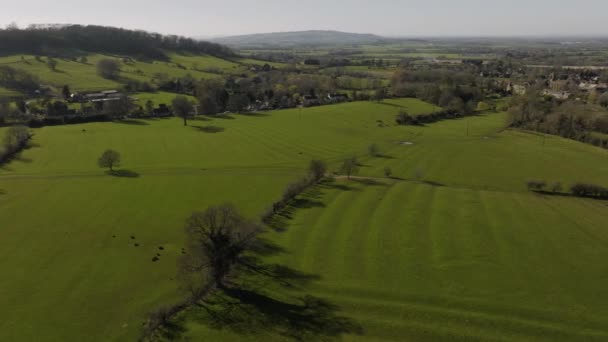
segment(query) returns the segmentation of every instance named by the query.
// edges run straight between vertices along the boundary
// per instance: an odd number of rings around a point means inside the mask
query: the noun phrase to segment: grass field
[[[608,336],[607,235],[604,228],[608,210],[606,202],[559,197],[543,197],[526,193],[523,182],[534,177],[568,184],[578,181],[608,183],[607,151],[564,139],[502,129],[508,120],[506,114],[489,114],[420,127],[397,127],[392,123],[401,106],[413,114],[431,111],[433,106],[407,98],[380,104],[365,102],[193,121],[185,128],[178,119],[101,123],[36,129],[33,147],[0,171],[0,219],[3,238],[0,242],[0,307],[0,340],[27,341],[135,340],[146,312],[180,297],[175,278],[175,261],[183,244],[183,221],[191,211],[226,201],[234,202],[247,216],[255,217],[280,195],[285,185],[300,176],[311,158],[325,159],[335,169],[342,159],[357,153],[363,165],[360,175],[374,179],[355,181],[340,180],[314,188],[291,209],[291,219],[285,220],[282,232],[267,231],[263,238],[284,252],[262,258],[263,262],[280,264],[301,272],[301,282],[288,289],[255,276],[247,289],[225,296],[245,302],[243,307],[261,311],[265,320],[243,319],[238,309],[228,314],[233,323],[217,329],[203,309],[190,311],[177,323],[185,329],[179,335],[185,340],[279,340],[300,335],[315,340],[341,334],[348,340],[490,339],[495,340],[603,340]],[[96,167],[96,159],[106,147],[122,152],[124,177],[110,177]],[[367,145],[377,143],[385,154],[383,158],[366,157]],[[396,179],[383,179],[383,168],[390,165]],[[150,261],[160,250],[162,257],[158,263]],[[305,307],[299,297],[310,295]],[[222,310],[224,305],[212,305],[212,310]]]
[[[171,93],[169,92],[158,91],[153,93],[136,93],[132,96],[137,99],[136,104],[143,106],[149,100],[153,102],[155,106],[162,104],[171,105],[173,99],[180,94]],[[191,100],[195,102],[195,97],[186,95],[180,95],[185,96]]]
[[[120,88],[122,83],[129,79],[145,82],[150,82],[156,73],[166,74],[171,77],[183,77],[189,74],[196,79],[218,77],[218,75],[203,71],[208,68],[216,68],[229,72],[236,72],[242,69],[239,64],[231,62],[218,58],[204,55],[198,56],[171,54],[171,62],[151,61],[137,61],[126,63],[120,58],[101,55],[93,55],[87,56],[87,63],[65,59],[56,59],[58,64],[55,72],[46,65],[47,57],[41,57],[40,61],[36,60],[34,56],[24,56],[23,61],[20,56],[0,57],[0,65],[7,65],[27,71],[39,77],[43,84],[48,84],[60,87],[67,84],[74,91],[93,91]],[[97,74],[96,67],[97,62],[102,59],[116,59],[121,65],[121,79],[115,81],[102,78]]]

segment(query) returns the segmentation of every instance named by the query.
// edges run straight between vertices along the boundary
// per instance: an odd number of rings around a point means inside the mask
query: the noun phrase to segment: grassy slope
[[[374,187],[346,184],[361,191],[344,191],[338,187],[322,188],[318,200],[328,207],[298,210],[286,233],[266,236],[286,249],[287,254],[270,259],[323,277],[303,290],[341,305],[344,314],[363,325],[367,338],[430,337],[443,333],[467,336],[491,336],[489,329],[505,336],[534,337],[548,324],[571,333],[583,325],[600,331],[593,319],[605,324],[606,306],[601,260],[606,260],[605,233],[599,228],[607,210],[603,202],[556,198],[539,198],[523,192],[523,181],[530,178],[607,182],[606,151],[558,138],[549,138],[543,147],[540,137],[512,131],[496,134],[506,120],[502,114],[445,122],[424,127],[378,127],[377,120],[392,123],[400,105],[412,113],[428,111],[433,107],[413,100],[395,100],[384,104],[358,103],[276,112],[264,115],[190,122],[192,126],[216,127],[214,135],[193,127],[184,128],[178,120],[146,121],[143,126],[112,123],[51,127],[36,130],[35,144],[20,159],[0,170],[0,222],[6,222],[0,244],[0,305],[3,309],[0,340],[21,340],[134,340],[145,312],[176,298],[175,261],[182,244],[182,222],[190,211],[229,200],[236,203],[247,215],[254,216],[279,195],[284,185],[299,175],[311,158],[325,158],[335,167],[343,157],[364,152],[371,142],[377,142],[390,157],[364,161],[363,175],[380,177],[384,166],[391,165],[396,176],[409,179],[417,168],[424,168],[425,178],[449,186],[438,188],[401,180]],[[123,153],[124,168],[140,174],[139,178],[111,178],[95,167],[96,157],[106,148],[115,148]],[[229,330],[218,331],[188,320],[189,336],[240,340],[244,337]],[[575,325],[564,311],[574,308],[582,320]],[[161,244],[165,249],[158,264],[150,262]],[[401,141],[413,141],[416,145],[400,146]]]
[[[191,126],[223,128],[222,132],[211,134],[194,127],[183,127],[178,119],[147,121],[143,125],[107,123],[42,128],[35,131],[35,146],[24,153],[20,159],[0,169],[0,217],[3,238],[0,244],[0,270],[3,274],[0,283],[0,306],[5,308],[0,330],[0,340],[82,340],[83,335],[92,340],[134,340],[145,313],[160,303],[169,302],[176,296],[175,263],[183,241],[182,227],[184,219],[191,211],[226,201],[233,201],[253,218],[278,196],[286,184],[300,175],[310,159],[323,157],[337,159],[347,151],[361,150],[367,143],[360,138],[370,132],[367,122],[371,113],[388,120],[395,115],[395,107],[364,103],[311,109],[277,112],[269,116],[234,116],[233,120],[192,121]],[[140,178],[111,178],[96,167],[96,159],[105,148],[115,148],[123,154],[124,168],[140,174]],[[150,262],[160,245],[165,246],[160,263]],[[424,111],[428,105],[405,99],[404,104]],[[383,131],[371,130],[378,138]]]
[[[56,71],[50,70],[46,63],[46,57],[42,57],[40,61],[35,60],[34,56],[26,56],[23,62],[19,56],[0,57],[0,65],[7,65],[25,70],[39,77],[43,83],[50,84],[60,87],[66,84],[70,86],[73,91],[92,91],[119,88],[122,82],[128,79],[150,82],[155,73],[164,73],[172,77],[182,77],[189,74],[196,79],[212,77],[217,77],[217,75],[199,71],[207,67],[217,67],[234,71],[238,64],[209,56],[186,56],[171,54],[172,62],[153,62],[137,61],[133,63],[126,64],[119,58],[100,55],[90,55],[86,64],[65,59],[55,59],[58,63]],[[118,81],[108,80],[97,75],[96,68],[96,63],[103,58],[115,59],[121,63],[122,70],[121,75],[122,79]],[[182,64],[186,69],[181,68],[176,64]],[[197,70],[193,69],[196,62]]]
[[[293,219],[287,221],[286,232],[268,232],[264,237],[283,249],[278,255],[264,259],[270,264],[277,263],[320,279],[305,285],[293,281],[289,291],[270,278],[256,277],[253,283],[255,295],[241,300],[248,310],[215,311],[228,327],[221,330],[209,328],[208,309],[191,311],[185,318],[186,337],[231,340],[282,340],[285,335],[327,337],[339,332],[354,332],[359,324],[364,334],[346,334],[347,340],[504,340],[508,341],[605,340],[608,336],[608,309],[604,258],[608,257],[607,204],[601,201],[537,196],[525,192],[521,180],[528,176],[572,182],[578,179],[591,179],[604,184],[608,182],[606,152],[589,146],[553,137],[543,146],[538,136],[511,131],[497,134],[506,117],[495,115],[434,124],[428,128],[403,128],[399,135],[415,137],[413,146],[395,147],[390,133],[383,142],[389,158],[365,159],[362,175],[381,177],[383,167],[389,165],[403,180],[379,179],[375,185],[344,181],[321,186],[307,193],[299,206],[292,208]],[[307,318],[305,309],[292,326],[276,319],[261,326],[246,319],[273,306],[288,316],[298,311],[304,295],[318,296],[341,309],[322,324]],[[426,180],[446,185],[436,186],[412,181],[410,174],[419,165],[426,166]],[[253,331],[258,328],[257,335],[243,335],[238,331]],[[590,171],[574,166],[595,165]],[[464,134],[469,125],[469,138]]]

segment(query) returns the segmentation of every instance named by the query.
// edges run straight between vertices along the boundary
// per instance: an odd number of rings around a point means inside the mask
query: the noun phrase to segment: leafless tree
[[[204,211],[193,213],[186,224],[187,246],[184,250],[185,254],[179,260],[179,272],[182,279],[187,282],[206,280],[211,282],[218,287],[223,287],[225,279],[242,254],[253,240],[259,229],[257,225],[239,214],[236,208],[228,203],[217,207],[210,207]]]
[[[317,182],[321,180],[325,175],[327,171],[327,165],[324,161],[318,160],[312,160],[310,163],[309,169],[309,173],[312,178]]]
[[[359,171],[359,167],[357,159],[354,157],[350,158],[349,158],[344,161],[340,170],[341,173],[346,175],[349,180],[353,174],[354,175]]]

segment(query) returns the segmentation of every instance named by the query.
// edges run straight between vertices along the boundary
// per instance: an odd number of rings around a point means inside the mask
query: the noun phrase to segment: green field
[[[40,61],[36,60],[34,56],[25,55],[23,60],[18,56],[0,57],[0,65],[6,65],[27,71],[39,77],[42,83],[59,87],[68,84],[73,91],[93,91],[120,88],[125,81],[134,80],[145,82],[151,82],[155,74],[165,74],[171,77],[182,77],[189,75],[195,79],[219,77],[215,74],[204,71],[208,69],[217,69],[227,72],[246,71],[241,65],[215,57],[203,55],[192,56],[188,55],[170,54],[170,62],[156,61],[135,61],[127,63],[120,58],[101,55],[88,55],[86,63],[65,59],[55,59],[58,63],[55,72],[46,65],[47,57],[41,57]],[[102,59],[116,59],[121,65],[121,79],[115,81],[102,78],[97,74],[96,67],[97,62]]]
[[[191,211],[227,201],[235,203],[247,216],[255,217],[281,194],[285,185],[300,176],[311,158],[326,159],[335,170],[342,159],[357,154],[363,166],[359,175],[371,178],[357,181],[338,180],[310,190],[294,207],[281,232],[268,231],[263,237],[284,252],[262,258],[309,275],[313,280],[287,289],[257,276],[249,283],[246,305],[228,313],[229,324],[214,328],[205,309],[190,310],[177,323],[183,340],[281,340],[294,335],[316,340],[342,334],[349,340],[587,340],[608,338],[608,288],[606,284],[608,234],[604,229],[608,211],[607,202],[528,194],[523,184],[527,179],[608,184],[608,152],[569,140],[504,129],[507,114],[488,114],[419,127],[395,127],[393,118],[402,107],[412,114],[432,111],[434,107],[416,100],[404,99],[381,103],[362,102],[193,121],[185,128],[178,119],[155,120],[48,127],[35,130],[34,145],[13,162],[0,169],[0,219],[3,237],[0,241],[0,307],[0,340],[21,341],[136,340],[146,312],[180,298],[175,279],[175,262],[183,245],[183,222]],[[124,177],[110,177],[96,167],[96,159],[106,147],[122,152]],[[318,296],[332,305],[301,308],[303,295]],[[263,311],[266,322],[243,318],[238,312],[249,309]],[[368,158],[366,151],[370,143],[377,143],[385,154],[384,158]],[[385,179],[382,169],[390,165],[396,179]],[[150,261],[162,245],[160,262]]]
[[[191,100],[191,101],[195,101],[195,97],[181,94],[172,93],[168,92],[158,91],[153,93],[136,93],[132,95],[136,100],[135,102],[139,105],[144,106],[148,100],[152,101],[155,106],[157,106],[160,104],[171,105],[173,99],[178,95],[185,96]]]

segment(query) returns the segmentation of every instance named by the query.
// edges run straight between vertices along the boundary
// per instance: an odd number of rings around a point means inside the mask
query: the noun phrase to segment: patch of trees
[[[396,123],[400,125],[422,125],[450,119],[456,119],[461,118],[465,116],[459,112],[450,110],[442,111],[431,113],[416,115],[409,115],[406,111],[402,111],[397,115],[396,119]]]
[[[8,66],[4,65],[5,66],[0,66],[0,86],[10,89],[25,93],[33,94],[40,87],[40,83],[39,79],[35,76],[25,71]]]
[[[569,100],[563,101],[545,96],[541,96],[539,92],[533,90],[525,95],[513,97],[509,104],[509,112],[512,117],[512,126],[518,128],[556,135],[566,138],[592,144],[599,147],[608,148],[608,139],[593,134],[593,132],[608,134],[608,111],[592,104]]]
[[[458,112],[464,114],[469,114],[475,111],[477,104],[485,98],[486,93],[490,92],[489,85],[486,84],[486,88],[482,87],[483,83],[478,83],[473,70],[427,69],[429,70],[411,70],[402,68],[396,71],[391,81],[391,88],[394,95],[402,97],[414,97],[440,106],[450,112]]]
[[[146,58],[160,60],[168,60],[169,58],[163,50],[180,51],[194,53],[201,53],[224,57],[234,55],[233,51],[223,45],[177,36],[167,36],[155,33],[100,26],[63,25],[47,26],[31,26],[26,29],[11,28],[0,30],[0,55],[23,54],[46,55],[71,55],[76,51],[136,56]]]
[[[608,188],[602,186],[591,184],[579,183],[571,186],[571,191],[574,196],[601,199],[608,199]]]
[[[27,147],[28,143],[32,136],[32,135],[26,126],[13,126],[8,129],[3,140],[2,147],[3,148],[0,152],[0,165],[8,161],[12,158],[17,154]]]
[[[34,128],[38,128],[48,126],[53,126],[71,124],[77,124],[95,122],[101,122],[110,121],[113,119],[107,115],[101,114],[92,114],[94,115],[78,116],[66,116],[52,117],[34,118],[26,122],[28,126]]]
[[[608,199],[608,188],[598,185],[586,183],[576,183],[571,186],[569,190],[571,195],[577,197],[600,199]],[[528,190],[541,193],[563,194],[563,186],[559,181],[552,184],[548,184],[546,181],[538,180],[531,180],[526,183]]]

